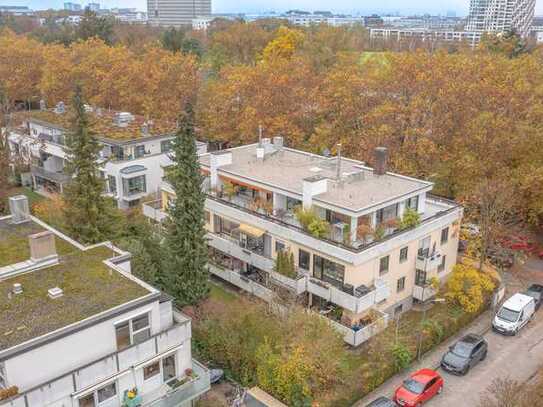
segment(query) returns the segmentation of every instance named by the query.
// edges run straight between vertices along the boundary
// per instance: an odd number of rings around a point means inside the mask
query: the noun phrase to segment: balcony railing
[[[147,217],[159,222],[163,221],[168,215],[162,210],[162,200],[156,200],[154,201],[147,202],[142,205],[143,209],[143,214]]]
[[[34,165],[30,165],[32,175],[38,176],[51,181],[62,184],[70,182],[71,176],[62,172],[57,172],[46,170],[45,168]]]
[[[429,272],[437,269],[442,261],[442,255],[438,252],[430,254],[426,254],[422,253],[417,255],[416,264],[416,268],[424,271]]]
[[[210,273],[250,293],[255,296],[260,298],[267,302],[271,301],[273,297],[273,292],[266,287],[246,277],[235,271],[216,264],[208,264],[208,266]]]
[[[438,291],[434,288],[433,288],[431,284],[427,282],[427,283],[421,285],[416,283],[413,289],[413,298],[419,301],[424,302],[428,301],[430,299],[436,295]]]
[[[169,391],[164,395],[152,401],[144,402],[142,407],[177,407],[192,400],[193,400],[206,392],[210,389],[210,374],[208,369],[195,360],[193,360],[192,363],[193,376],[191,380]]]

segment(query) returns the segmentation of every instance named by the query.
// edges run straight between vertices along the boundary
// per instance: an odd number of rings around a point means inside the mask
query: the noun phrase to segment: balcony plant
[[[223,184],[223,192],[227,197],[230,200],[237,194],[239,190],[238,186],[229,181],[224,181]]]
[[[303,229],[307,231],[315,237],[320,238],[324,238],[328,236],[330,228],[330,224],[325,220],[319,217],[313,208],[305,209],[298,205],[295,209],[295,215],[298,221],[301,225]]]
[[[385,228],[382,225],[378,225],[373,234],[376,241],[380,240],[384,237],[386,232]]]
[[[275,261],[274,271],[289,278],[294,279],[297,275],[297,274],[294,262],[294,257],[292,252],[288,251],[279,251],[277,254],[276,263]]]
[[[357,238],[365,242],[371,240],[369,239],[373,238],[374,232],[373,228],[370,225],[366,224],[359,224],[357,228]]]
[[[404,212],[401,220],[399,226],[399,230],[403,230],[415,227],[419,225],[421,221],[420,216],[420,214],[416,211],[410,208],[407,208]]]
[[[0,401],[3,400],[10,398],[17,395],[19,391],[18,387],[16,386],[11,386],[4,389],[0,389]]]

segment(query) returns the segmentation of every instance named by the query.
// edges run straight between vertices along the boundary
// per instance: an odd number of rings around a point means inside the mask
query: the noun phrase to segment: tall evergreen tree
[[[10,168],[10,153],[8,141],[8,136],[7,125],[8,127],[7,117],[9,113],[9,102],[6,94],[0,87],[0,214],[7,212],[7,200],[10,188],[10,181],[9,176],[11,171]]]
[[[114,206],[112,200],[103,196],[104,186],[104,181],[99,175],[98,160],[101,147],[89,127],[89,119],[85,110],[81,92],[79,88],[75,92],[73,103],[73,115],[72,128],[66,138],[68,160],[67,171],[73,177],[70,183],[65,187],[63,197],[65,204],[64,211],[66,226],[69,234],[81,241],[87,243],[95,243],[107,239],[111,239],[119,221],[119,215],[117,210]]]
[[[175,297],[180,305],[194,304],[206,296],[208,292],[208,272],[207,268],[208,252],[205,235],[204,212],[205,195],[201,187],[203,181],[198,161],[194,128],[192,107],[188,104],[184,113],[180,119],[177,133],[172,146],[172,157],[173,165],[168,169],[167,178],[176,194],[175,198],[168,207],[169,218],[165,224],[166,231],[164,243],[166,254],[159,282],[169,293]]]

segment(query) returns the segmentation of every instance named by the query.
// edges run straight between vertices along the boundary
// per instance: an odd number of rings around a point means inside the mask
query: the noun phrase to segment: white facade
[[[536,0],[471,0],[467,28],[468,31],[472,31],[496,33],[503,33],[510,30],[514,30],[521,36],[526,37],[529,33],[534,15]]]
[[[370,31],[370,38],[376,40],[411,41],[413,40],[425,42],[464,42],[474,48],[480,41],[482,33],[478,31],[435,30],[422,28],[372,28]]]
[[[147,0],[147,13],[149,24],[154,25],[168,27],[172,27],[191,26],[193,19],[210,17],[212,9],[211,0]]]
[[[128,302],[105,310],[79,321],[0,349],[0,389],[16,386],[18,394],[0,402],[1,407],[121,407],[124,403],[127,392],[136,388],[142,406],[185,407],[192,405],[192,401],[209,389],[209,371],[191,358],[191,322],[189,318],[174,310],[171,298],[164,296],[157,290],[131,275],[129,256],[112,246],[108,246],[118,253],[105,262],[111,273],[119,273],[134,284],[140,285],[147,293]],[[43,267],[29,271],[21,271],[36,277],[39,283],[39,274]],[[83,247],[76,242],[68,241],[84,252],[91,249]],[[48,226],[55,235],[57,240],[66,238],[61,234]],[[13,273],[6,277],[0,273],[0,283],[5,278],[14,279]],[[31,222],[47,226],[33,217]],[[3,217],[0,222],[9,222],[11,217]],[[47,324],[47,321],[37,320],[36,324]],[[23,295],[30,295],[23,286]],[[92,303],[94,299],[90,297],[87,302]],[[65,287],[68,296],[70,287]]]
[[[106,194],[114,198],[120,208],[127,208],[138,204],[140,199],[144,196],[159,192],[163,174],[163,167],[171,165],[172,161],[169,156],[169,144],[173,138],[172,136],[153,137],[142,137],[120,143],[108,139],[106,134],[100,141],[103,147],[101,153],[102,175],[106,182]],[[61,193],[70,179],[66,173],[65,168],[68,158],[65,149],[64,130],[52,125],[38,121],[29,120],[25,132],[18,130],[12,131],[9,136],[10,146],[12,153],[19,156],[31,165],[31,170],[34,188],[39,192],[50,193]],[[198,142],[197,147],[199,155],[205,153],[207,149],[206,144]]]

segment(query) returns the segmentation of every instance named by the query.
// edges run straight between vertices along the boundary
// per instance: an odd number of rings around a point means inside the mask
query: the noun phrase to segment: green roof
[[[116,255],[111,249],[101,246],[86,251],[82,251],[57,236],[56,242],[60,260],[58,264],[22,274],[0,281],[0,351],[64,327],[151,293],[146,288],[105,265],[102,261]],[[34,223],[6,226],[6,221],[0,221],[0,256],[2,263],[6,262],[4,255],[9,247],[20,253],[8,255],[15,263],[29,258],[27,235],[44,230]],[[57,286],[63,290],[63,296],[55,299],[48,298],[48,290]],[[22,294],[10,295],[14,283],[21,283],[23,290]]]

